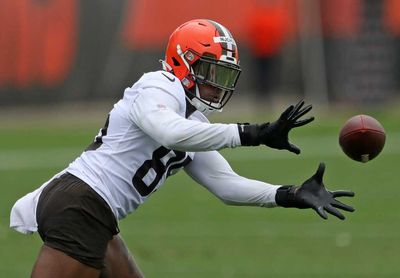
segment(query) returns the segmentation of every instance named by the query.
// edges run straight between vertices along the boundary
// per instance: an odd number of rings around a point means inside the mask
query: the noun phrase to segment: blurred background
[[[400,51],[400,0],[259,0],[201,1],[119,0],[110,1],[100,0],[2,0],[0,6],[0,106],[29,104],[60,103],[68,101],[92,102],[98,100],[117,100],[125,87],[130,86],[145,72],[160,69],[159,59],[163,58],[166,45],[171,32],[182,23],[193,18],[208,18],[220,22],[231,30],[239,46],[243,74],[240,79],[237,94],[243,99],[274,99],[289,96],[303,96],[313,103],[378,104],[391,102],[399,97]]]
[[[120,225],[122,235],[147,277],[305,277],[309,278],[352,277],[363,278],[400,277],[400,223],[399,202],[400,120],[400,0],[232,0],[226,1],[204,0],[0,0],[0,277],[28,277],[42,243],[38,235],[24,236],[9,228],[9,211],[16,200],[36,188],[66,166],[88,146],[102,126],[112,105],[122,97],[123,90],[134,83],[145,72],[162,69],[158,59],[163,59],[169,35],[181,23],[194,18],[208,18],[218,21],[230,29],[239,46],[242,70],[236,94],[223,112],[211,117],[212,122],[258,122],[274,120],[288,105],[302,98],[315,106],[311,112],[316,118],[313,123],[291,133],[291,141],[300,147],[303,152],[299,156],[263,147],[221,151],[236,172],[244,176],[277,184],[300,184],[312,175],[321,161],[326,163],[325,183],[330,190],[349,189],[356,191],[356,198],[341,200],[357,208],[355,213],[346,213],[347,220],[343,222],[332,217],[325,222],[309,210],[281,209],[263,209],[226,206],[181,172],[172,178],[137,211],[122,221]],[[367,114],[379,120],[386,130],[386,144],[381,154],[371,162],[361,164],[346,157],[338,145],[339,130],[345,121],[356,114]]]

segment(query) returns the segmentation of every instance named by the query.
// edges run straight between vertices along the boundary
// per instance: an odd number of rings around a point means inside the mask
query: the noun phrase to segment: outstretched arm
[[[207,151],[240,146],[240,140],[238,130],[236,124],[211,124],[207,122],[187,119],[178,114],[179,109],[179,104],[173,96],[162,90],[153,88],[152,90],[146,89],[151,93],[142,93],[135,99],[131,107],[130,117],[134,123],[153,139],[168,149],[183,151]]]
[[[276,190],[281,186],[273,185],[259,181],[246,178],[235,173],[222,155],[216,151],[210,151],[208,152],[199,152],[195,154],[193,161],[188,164],[185,168],[186,173],[190,176],[197,182],[206,188],[225,203],[231,205],[242,205],[253,206],[272,207],[276,206],[275,200]]]
[[[328,191],[325,187],[322,180],[325,168],[325,164],[321,163],[317,172],[300,186],[282,186],[274,185],[240,176],[233,171],[223,156],[216,151],[200,152],[195,154],[194,160],[185,167],[185,171],[197,182],[202,185],[224,202],[231,205],[240,205],[270,207],[280,206],[283,207],[293,207],[302,209],[311,208],[315,210],[322,218],[327,219],[327,212],[343,220],[345,218],[339,209],[351,212],[355,209],[337,200],[336,197],[348,196],[351,197],[355,194],[350,191]]]

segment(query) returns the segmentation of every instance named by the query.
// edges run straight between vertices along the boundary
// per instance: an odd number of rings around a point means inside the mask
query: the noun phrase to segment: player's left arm
[[[351,197],[354,196],[354,192],[344,190],[336,191],[330,191],[325,188],[322,180],[325,168],[325,164],[321,163],[317,172],[300,186],[280,186],[246,178],[235,173],[222,155],[216,151],[196,153],[192,162],[185,167],[185,171],[197,182],[206,188],[225,203],[232,205],[240,205],[270,207],[280,206],[289,208],[291,207],[303,209],[310,208],[316,211],[322,218],[327,219],[327,212],[343,220],[345,218],[339,209],[350,212],[354,211],[354,208],[341,202],[335,198],[345,196]]]
[[[211,192],[226,204],[233,205],[242,205],[255,206],[272,207],[276,206],[275,199],[276,191],[280,186],[270,184],[260,181],[249,179],[241,176],[234,172],[227,161],[225,159],[218,151],[209,151],[207,152],[197,152],[194,157],[194,158],[185,168],[186,173],[193,179]]]

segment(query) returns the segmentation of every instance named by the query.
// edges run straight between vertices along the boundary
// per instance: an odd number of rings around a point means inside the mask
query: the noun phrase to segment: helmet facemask
[[[235,40],[229,30],[222,25],[214,21],[205,19],[195,19],[184,23],[175,30],[171,35],[168,42],[163,69],[173,73],[181,82],[186,92],[186,97],[188,101],[200,111],[207,114],[210,112],[221,111],[224,106],[230,98],[235,88],[236,83],[241,72],[239,64],[239,56]]]
[[[215,59],[214,55],[206,53],[202,56],[199,55],[190,50],[188,50],[182,55],[185,60],[190,71],[188,77],[195,83],[191,90],[186,90],[189,95],[188,97],[190,102],[200,111],[207,114],[211,112],[220,112],[229,100],[231,97],[238,79],[241,72],[240,67],[233,63]],[[218,99],[208,100],[202,98],[199,89],[199,85],[204,85],[214,87],[221,91]]]

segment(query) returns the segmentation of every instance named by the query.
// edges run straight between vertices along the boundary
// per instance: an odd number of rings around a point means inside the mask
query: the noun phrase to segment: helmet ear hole
[[[180,66],[180,64],[178,60],[174,57],[172,57],[173,62],[174,66]]]

